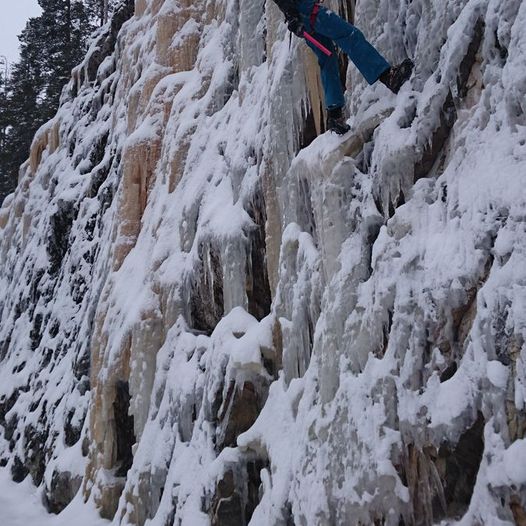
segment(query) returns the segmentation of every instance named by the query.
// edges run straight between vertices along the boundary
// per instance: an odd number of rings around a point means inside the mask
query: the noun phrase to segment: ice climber
[[[338,58],[336,52],[335,43],[349,57],[370,85],[379,80],[396,94],[407,79],[412,75],[413,63],[408,59],[393,67],[366,39],[360,30],[314,0],[274,0],[284,14],[289,30],[296,35],[305,38],[305,31],[331,52],[330,56],[306,39],[307,45],[313,50],[318,59],[325,96],[325,103],[327,110],[327,129],[341,135],[345,134],[349,129],[342,111],[345,103],[342,85],[340,78]]]

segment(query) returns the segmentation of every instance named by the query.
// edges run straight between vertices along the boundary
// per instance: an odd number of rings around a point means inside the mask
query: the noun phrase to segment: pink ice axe
[[[305,38],[319,49],[325,54],[330,57],[333,53],[330,51],[317,40],[308,33],[305,31],[303,31],[303,35]]]

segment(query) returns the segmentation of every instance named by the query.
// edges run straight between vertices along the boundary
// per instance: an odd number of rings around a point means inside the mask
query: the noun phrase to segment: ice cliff
[[[271,0],[127,0],[94,39],[85,61],[74,70],[55,118],[38,131],[15,193],[6,199],[0,211],[0,463],[18,481],[30,475],[50,511],[60,512],[78,492],[115,525],[335,525],[526,524],[526,4],[520,0],[371,0],[328,2],[329,6],[353,20],[391,61],[414,58],[416,73],[397,97],[381,85],[369,87],[345,61],[351,133],[342,139],[324,132],[319,78],[312,53],[288,32]]]

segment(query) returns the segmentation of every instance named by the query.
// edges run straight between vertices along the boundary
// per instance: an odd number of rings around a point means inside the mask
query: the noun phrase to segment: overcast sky
[[[1,0],[0,31],[0,55],[6,56],[9,62],[13,62],[17,60],[19,52],[18,50],[19,42],[17,37],[25,26],[26,22],[30,17],[37,16],[41,11],[39,6],[37,0]],[[2,63],[4,59],[0,59]]]

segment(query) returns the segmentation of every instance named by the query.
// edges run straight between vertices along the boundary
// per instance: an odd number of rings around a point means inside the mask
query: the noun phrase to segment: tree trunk
[[[108,18],[108,0],[102,0],[103,4],[102,2],[103,21],[103,24],[107,22]]]

